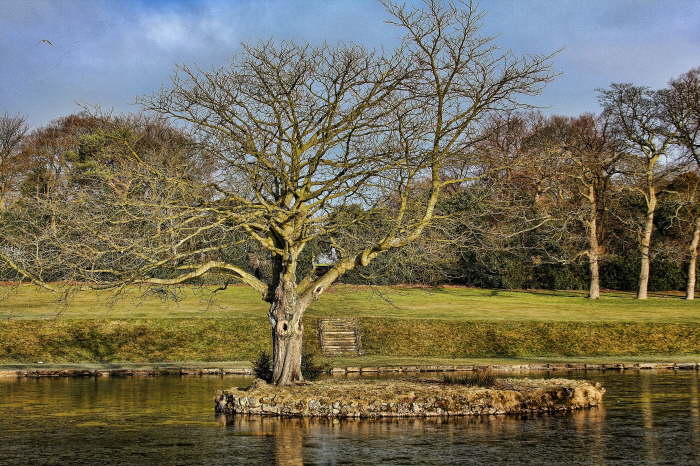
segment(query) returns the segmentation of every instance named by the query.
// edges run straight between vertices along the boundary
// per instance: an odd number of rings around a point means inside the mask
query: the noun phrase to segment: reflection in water
[[[529,422],[528,418],[515,416],[499,417],[492,416],[445,418],[385,418],[376,420],[307,418],[279,419],[271,417],[243,416],[230,415],[217,417],[218,423],[228,428],[238,436],[267,437],[273,441],[274,464],[291,465],[320,462],[325,464],[348,461],[347,447],[340,449],[328,446],[327,439],[353,440],[363,445],[379,443],[384,453],[390,454],[391,460],[399,462],[416,462],[420,457],[403,454],[399,445],[393,445],[392,439],[407,442],[407,447],[423,447],[433,455],[446,461],[450,459],[444,452],[434,450],[434,435],[440,435],[440,444],[466,446],[472,436],[495,439],[516,437],[524,422]],[[575,413],[576,418],[585,422],[598,416],[592,411]],[[317,450],[314,455],[304,455],[305,450]],[[547,416],[536,416],[540,421],[547,420]]]
[[[694,448],[695,458],[698,463],[700,463],[700,398],[698,377],[692,377],[690,380],[690,408],[691,430],[691,443]]]
[[[578,435],[591,437],[588,447],[588,452],[591,464],[604,464],[605,451],[606,447],[604,431],[603,428],[605,424],[605,405],[601,405],[596,408],[578,411],[570,414],[572,423]]]
[[[267,424],[274,438],[275,463],[279,465],[301,465],[304,463],[303,458],[303,430],[300,428],[304,420],[296,419],[284,419],[271,423]]]
[[[658,447],[656,443],[656,435],[653,426],[653,411],[652,400],[651,379],[652,375],[648,373],[642,373],[640,379],[640,402],[644,431],[644,450],[646,459],[651,463],[657,462],[656,453]]]
[[[450,418],[359,420],[285,419],[239,416],[213,417],[212,397],[217,389],[246,384],[250,380],[237,377],[189,377],[65,379],[0,379],[0,463],[5,464],[220,464],[278,464],[283,465],[348,463],[359,464],[618,464],[697,464],[700,459],[700,381],[696,372],[627,372],[623,373],[573,373],[566,376],[592,379],[603,383],[608,390],[603,406],[570,414],[517,417],[493,416]]]
[[[439,433],[442,442],[458,445],[465,445],[471,434],[484,438],[511,438],[516,436],[523,422],[528,422],[528,418],[515,416],[503,417],[490,416],[446,418],[386,418],[373,420],[308,418],[279,419],[270,417],[230,415],[217,417],[218,423],[228,428],[239,436],[266,437],[272,439],[275,463],[288,465],[305,464],[304,449],[308,447],[320,449],[319,453],[323,463],[331,463],[347,461],[346,451],[328,448],[324,440],[331,438],[355,440],[365,443],[375,443],[379,438],[384,449],[389,451],[394,448],[385,442],[395,439],[409,440],[428,447],[430,443],[423,441]],[[585,419],[591,416],[591,413],[576,413],[577,418]],[[546,416],[537,416],[543,421]]]
[[[309,420],[296,418],[286,419],[267,418],[250,416],[219,416],[218,420],[220,424],[230,427],[239,434],[272,438],[274,443],[274,463],[280,465],[304,465],[303,444],[305,433],[309,427]]]

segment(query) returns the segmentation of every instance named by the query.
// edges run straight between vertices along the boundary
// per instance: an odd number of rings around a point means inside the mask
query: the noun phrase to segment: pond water
[[[494,416],[424,420],[418,419],[326,421],[214,416],[212,399],[216,390],[246,384],[250,379],[234,376],[25,379],[0,378],[0,464],[450,464],[700,464],[700,378],[697,372],[630,371],[626,372],[572,372],[565,377],[597,380],[607,388],[604,406],[571,414],[530,416],[525,418]],[[543,377],[542,372],[530,376]]]

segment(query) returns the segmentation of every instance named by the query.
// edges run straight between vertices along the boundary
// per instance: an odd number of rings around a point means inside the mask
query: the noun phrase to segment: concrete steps
[[[321,343],[321,349],[324,354],[331,355],[357,355],[361,354],[361,343],[360,334],[354,321],[347,319],[319,319],[319,339]]]

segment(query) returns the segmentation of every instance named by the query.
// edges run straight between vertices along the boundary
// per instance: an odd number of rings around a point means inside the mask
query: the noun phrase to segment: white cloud
[[[196,35],[188,33],[188,29],[185,23],[185,19],[178,15],[172,14],[158,14],[145,17],[141,25],[146,37],[160,47],[168,49],[178,47],[192,47],[196,41]]]

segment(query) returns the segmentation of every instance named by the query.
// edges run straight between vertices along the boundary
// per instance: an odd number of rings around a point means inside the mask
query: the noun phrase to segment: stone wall
[[[581,363],[570,363],[502,364],[450,365],[379,366],[367,367],[353,366],[332,368],[329,372],[334,375],[346,376],[350,377],[365,374],[388,373],[451,372],[464,372],[481,371],[523,373],[539,371],[564,373],[569,371],[636,370],[700,370],[700,364],[693,362],[632,363],[626,362],[601,364]],[[11,370],[0,370],[0,377],[87,377],[112,376],[150,376],[173,375],[253,375],[251,366],[244,366],[211,368],[184,366],[155,366],[146,368],[107,368],[91,369],[69,368],[54,368],[40,369],[36,367]]]

